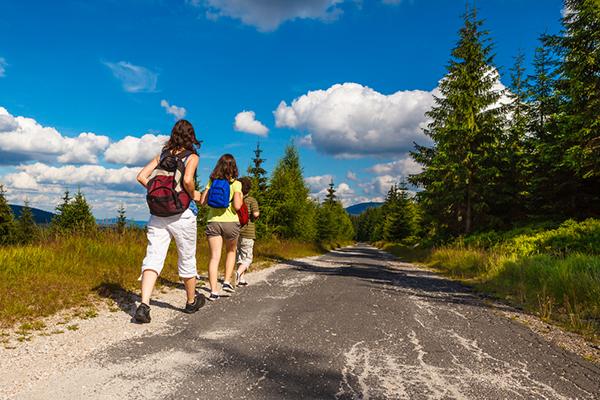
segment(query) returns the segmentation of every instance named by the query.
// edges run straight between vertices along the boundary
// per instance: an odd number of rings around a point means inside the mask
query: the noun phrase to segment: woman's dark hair
[[[211,180],[221,179],[230,180],[237,179],[238,175],[238,170],[236,162],[234,157],[230,154],[224,154],[218,160],[215,167],[210,176]]]
[[[241,181],[242,188],[242,192],[244,196],[248,194],[250,191],[252,187],[252,181],[250,177],[245,176],[239,179],[240,183]]]
[[[180,150],[188,150],[196,154],[196,147],[200,146],[200,142],[196,138],[194,129],[192,125],[189,121],[183,119],[176,122],[172,129],[170,138],[164,146],[162,150],[167,150],[172,152]]]

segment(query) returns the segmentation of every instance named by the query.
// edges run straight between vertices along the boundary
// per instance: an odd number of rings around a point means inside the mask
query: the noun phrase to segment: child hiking
[[[196,254],[197,226],[194,200],[199,200],[199,194],[195,189],[195,175],[199,159],[195,147],[199,145],[193,126],[187,120],[179,120],[174,126],[169,139],[163,148],[161,154],[152,159],[138,174],[137,179],[148,191],[147,200],[151,215],[147,228],[148,245],[146,255],[142,263],[141,302],[135,313],[134,318],[138,323],[150,323],[150,298],[157,279],[163,267],[171,239],[175,240],[178,253],[178,272],[185,285],[187,301],[184,309],[185,313],[194,313],[205,304],[204,296],[196,295]]]
[[[231,154],[224,154],[218,161],[210,176],[209,182],[201,196],[201,204],[209,207],[207,218],[206,234],[210,250],[210,259],[208,269],[209,281],[211,292],[208,300],[214,301],[219,298],[217,278],[223,242],[225,242],[226,255],[225,268],[225,275],[222,287],[224,291],[233,292],[234,288],[231,284],[231,279],[235,265],[236,247],[240,229],[240,222],[237,212],[242,206],[243,202],[242,193],[242,184],[237,180],[238,170],[235,159]]]
[[[238,266],[236,274],[236,285],[242,286],[246,286],[247,283],[244,277],[245,273],[249,268],[253,260],[253,250],[254,242],[256,237],[254,221],[258,218],[260,214],[258,202],[252,197],[248,195],[252,186],[252,180],[248,177],[244,177],[240,179],[242,187],[242,191],[244,198],[244,203],[248,206],[249,219],[248,223],[241,228],[237,249],[237,260],[236,262]]]

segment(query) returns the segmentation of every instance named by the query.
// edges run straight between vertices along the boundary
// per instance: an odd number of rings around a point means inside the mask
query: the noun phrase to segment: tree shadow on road
[[[511,308],[494,302],[487,302],[483,300],[493,298],[473,291],[473,289],[459,282],[448,279],[434,273],[410,264],[404,266],[400,264],[390,265],[389,261],[401,261],[392,255],[373,248],[357,247],[334,251],[322,257],[319,261],[330,261],[338,265],[330,267],[318,265],[309,261],[293,260],[284,263],[298,270],[331,276],[356,278],[360,279],[363,285],[385,291],[390,294],[419,297],[432,302],[448,303],[498,309],[506,309]]]
[[[209,353],[218,358],[218,360],[211,360],[212,367],[201,366],[196,370],[204,382],[215,382],[209,388],[203,388],[203,395],[207,397],[219,396],[227,385],[227,381],[223,382],[223,373],[230,378],[235,376],[236,384],[248,385],[244,388],[236,388],[236,392],[243,390],[252,398],[283,399],[330,399],[335,397],[342,379],[341,373],[343,365],[334,365],[330,363],[330,359],[317,350],[299,350],[291,345],[286,347],[274,346],[267,345],[260,349],[244,347],[221,339],[215,340],[202,339],[202,347],[210,349]],[[183,386],[180,390],[186,392],[187,387]],[[182,398],[186,397],[184,393],[180,393]],[[222,368],[214,368],[218,364]]]

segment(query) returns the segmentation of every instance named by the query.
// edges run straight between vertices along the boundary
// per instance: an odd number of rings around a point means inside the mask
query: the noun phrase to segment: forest
[[[494,42],[475,9],[467,12],[433,107],[427,114],[429,122],[424,132],[431,140],[431,146],[416,143],[411,155],[422,167],[422,172],[406,177],[391,188],[382,207],[370,209],[354,220],[358,240],[373,242],[408,259],[416,259],[505,299],[574,330],[597,337],[600,327],[600,219],[600,120],[600,2],[591,0],[566,0],[561,32],[541,34],[535,54],[514,53],[514,63],[504,76],[494,61]]]

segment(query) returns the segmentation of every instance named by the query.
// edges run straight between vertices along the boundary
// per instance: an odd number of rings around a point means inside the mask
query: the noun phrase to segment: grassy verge
[[[420,262],[454,278],[459,279],[481,291],[492,294],[539,316],[546,321],[556,323],[596,341],[600,340],[600,220],[588,220],[580,223],[569,221],[557,227],[549,228],[521,229],[500,234],[490,232],[459,240],[452,244],[427,250],[392,244],[378,244],[384,249],[407,261]]]
[[[47,240],[38,244],[22,246],[0,247],[0,327],[10,327],[16,323],[52,314],[64,308],[89,305],[92,300],[89,295],[112,288],[137,291],[141,262],[144,256],[147,244],[144,231],[138,230],[129,230],[122,234],[107,230],[102,230],[93,236],[76,236]],[[280,260],[303,257],[322,253],[326,250],[319,244],[274,240],[257,241],[255,248],[255,263],[265,266]],[[177,255],[173,244],[166,261],[162,276],[162,283],[177,282]],[[199,239],[197,255],[199,273],[205,273],[208,261],[208,248],[205,240]]]

